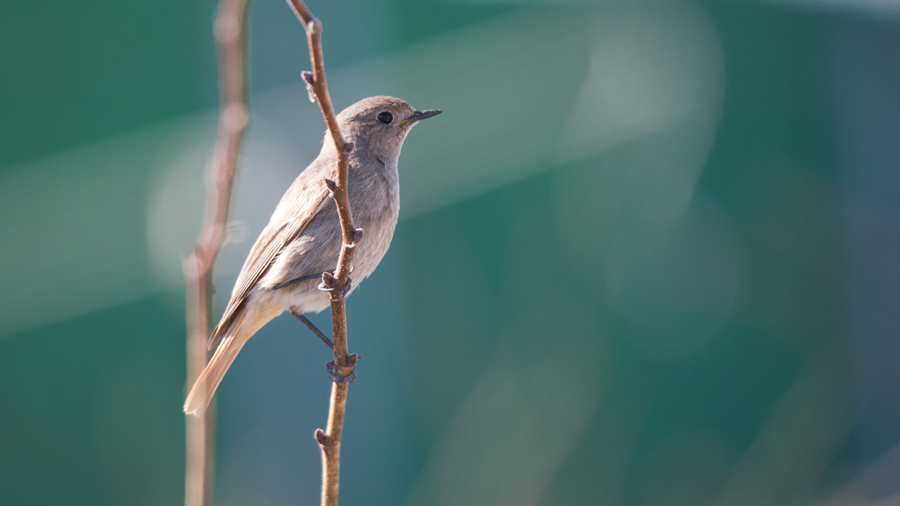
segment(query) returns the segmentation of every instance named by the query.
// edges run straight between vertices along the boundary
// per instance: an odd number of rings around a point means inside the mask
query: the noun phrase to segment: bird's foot
[[[347,281],[342,290],[339,298],[335,300],[335,302],[343,300],[348,294],[350,292],[352,285],[352,279],[348,277]]]
[[[356,381],[355,368],[359,359],[364,358],[360,355],[354,354],[347,355],[348,360],[348,364],[338,370],[337,370],[334,360],[325,365],[330,377],[336,383],[340,384],[346,382],[352,382]]]
[[[327,292],[332,292],[335,288],[333,284],[335,280],[334,276],[330,273],[323,273],[323,282],[318,285],[319,290]],[[347,281],[341,290],[339,298],[333,299],[333,302],[337,302],[343,300],[349,293],[352,287],[352,279],[348,277]]]

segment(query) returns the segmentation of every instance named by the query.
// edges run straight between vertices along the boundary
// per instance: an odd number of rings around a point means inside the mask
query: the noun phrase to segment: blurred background
[[[331,96],[339,109],[369,95],[389,94],[445,113],[413,130],[401,155],[402,212],[392,248],[379,269],[349,300],[350,350],[365,356],[350,394],[343,451],[342,502],[373,505],[900,505],[900,3],[890,0],[532,2],[372,0],[352,2],[308,2],[322,22]],[[205,192],[204,173],[216,131],[217,75],[212,35],[213,1],[12,0],[0,3],[0,505],[172,505],[183,501],[185,353],[184,287],[180,265],[197,236]],[[329,351],[293,317],[272,321],[244,349],[219,389],[215,496],[218,505],[318,504],[320,458],[312,432],[326,423]],[[254,0],[250,11],[252,125],[238,176],[229,240],[217,272],[219,314],[242,262],[285,188],[318,152],[325,126],[299,80],[309,63],[304,33],[284,0]],[[330,329],[327,312],[313,320]]]

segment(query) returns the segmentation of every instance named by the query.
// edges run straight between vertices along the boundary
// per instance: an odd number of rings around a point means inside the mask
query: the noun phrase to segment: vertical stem
[[[212,483],[214,454],[215,450],[213,437],[215,418],[215,410],[213,405],[199,416],[186,416],[186,451],[185,506],[206,506],[212,504]],[[201,277],[188,275],[187,292],[190,318],[187,355],[188,361],[188,386],[196,381],[206,364],[207,352],[207,333],[201,330],[209,328],[209,319],[208,306],[209,294],[208,286]],[[195,269],[200,266],[194,265]]]
[[[317,430],[315,435],[322,453],[322,487],[321,506],[337,506],[340,476],[340,456],[342,432],[346,408],[346,403],[349,386],[348,378],[353,372],[357,356],[348,354],[345,304],[344,300],[332,300],[333,329],[334,333],[334,372],[335,376],[344,380],[333,382],[326,431]]]
[[[348,194],[348,164],[353,145],[345,141],[340,131],[327,87],[321,41],[322,24],[312,14],[301,0],[287,0],[306,29],[313,72],[305,72],[303,76],[319,104],[325,122],[332,137],[338,156],[335,181],[326,181],[332,193],[341,224],[343,244],[334,275],[323,273],[323,284],[330,289],[333,326],[334,358],[334,374],[336,379],[333,385],[326,431],[317,430],[315,435],[322,452],[322,506],[338,506],[341,440],[349,383],[358,357],[348,354],[346,315],[346,308],[342,293],[349,279],[350,269],[355,246],[362,239],[362,231],[354,228]]]
[[[348,389],[348,382],[339,383],[333,382],[332,388],[327,428],[325,434],[317,430],[316,437],[320,444],[322,455],[322,479],[321,506],[337,506],[340,476],[340,459],[341,439]]]
[[[238,156],[249,115],[246,103],[245,22],[248,0],[220,0],[214,30],[218,46],[221,100],[218,135],[215,150],[209,167],[207,200],[202,229],[194,252],[185,262],[188,312],[187,375],[188,385],[193,384],[204,369],[208,357],[207,342],[210,330],[212,271],[216,258],[225,238],[225,230]],[[186,416],[186,449],[185,506],[207,506],[212,504],[212,485],[214,453],[214,438],[215,406],[211,406],[200,417]]]

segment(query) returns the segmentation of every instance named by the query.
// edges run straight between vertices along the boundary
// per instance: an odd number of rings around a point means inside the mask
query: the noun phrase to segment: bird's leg
[[[357,362],[363,356],[355,354],[352,354],[348,357],[353,368],[350,373],[340,377],[336,372],[334,361],[329,362],[326,367],[330,376],[335,383],[352,382],[356,380],[355,371],[355,366]],[[291,313],[302,322],[333,350],[334,347],[333,342],[326,336],[308,319],[300,312],[290,309]]]
[[[327,345],[332,349],[334,348],[333,342],[323,333],[308,319],[301,313],[291,308],[291,313],[298,319],[302,322],[314,333]]]

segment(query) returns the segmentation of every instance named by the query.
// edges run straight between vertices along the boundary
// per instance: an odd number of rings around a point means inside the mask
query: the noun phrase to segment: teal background
[[[446,111],[410,133],[400,162],[403,209],[391,250],[376,273],[348,300],[351,351],[364,355],[349,397],[340,498],[344,504],[862,505],[900,502],[900,343],[900,142],[900,7],[889,1],[512,2],[380,0],[308,4],[323,23],[329,83],[337,108],[373,94],[399,95],[418,107]],[[43,1],[0,3],[0,505],[178,504],[184,497],[185,292],[179,264],[197,233],[204,196],[203,175],[215,133],[216,71],[211,29],[215,2]],[[283,315],[247,344],[218,391],[216,504],[317,504],[321,469],[313,431],[326,423],[329,352],[298,321]],[[231,239],[216,274],[220,312],[242,261],[285,187],[316,154],[324,128],[298,77],[309,65],[304,33],[285,2],[256,0],[250,11],[251,128],[236,188]],[[327,329],[328,312],[312,318]]]

